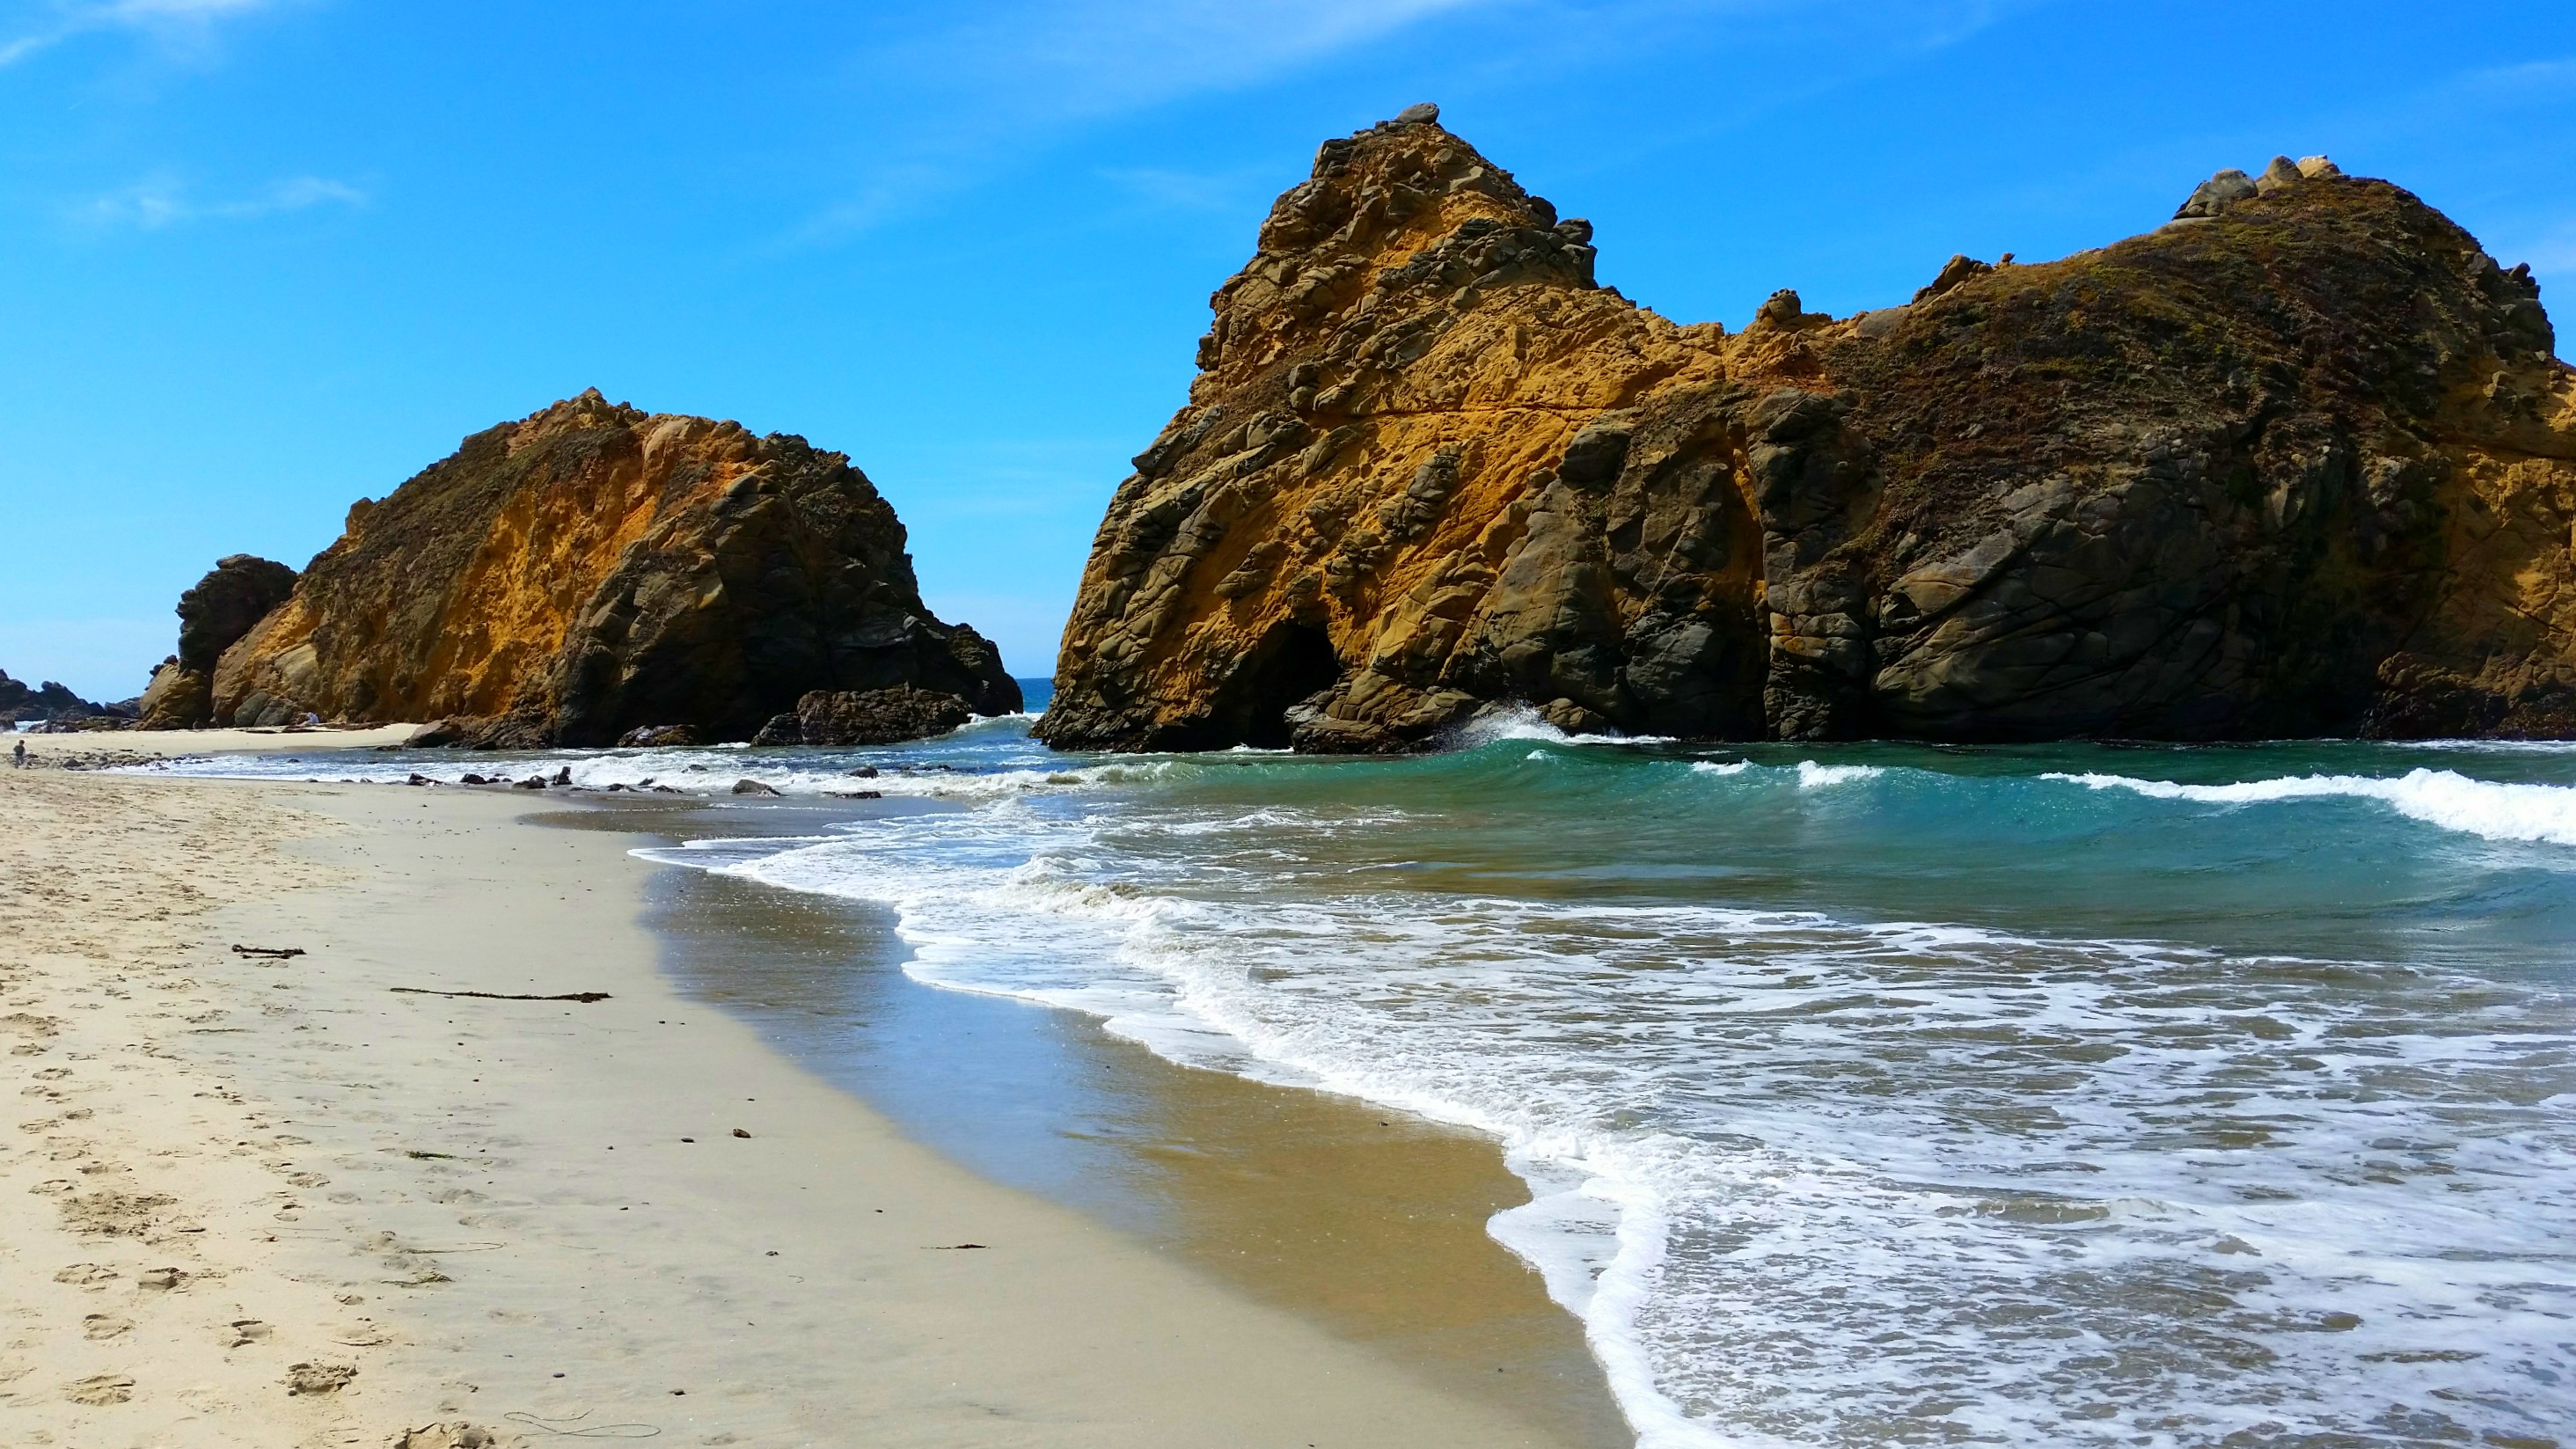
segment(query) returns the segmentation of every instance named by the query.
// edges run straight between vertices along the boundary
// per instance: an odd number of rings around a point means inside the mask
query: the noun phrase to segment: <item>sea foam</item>
[[[2566,790],[2421,771],[2393,780],[2342,773],[2201,787],[2097,773],[1890,772],[1903,789],[1853,789],[1882,768],[1810,758],[1791,768],[1609,749],[1576,755],[1533,733],[1540,751],[1586,768],[1531,772],[1522,749],[1375,762],[1050,759],[997,741],[939,758],[931,745],[877,756],[886,792],[940,794],[952,805],[762,841],[708,840],[650,857],[890,908],[920,981],[1078,1011],[1180,1063],[1349,1094],[1492,1134],[1533,1197],[1489,1224],[1579,1319],[1624,1409],[1649,1449],[1979,1442],[2200,1447],[2304,1439],[2368,1445],[2547,1438],[2575,1417],[2576,1252],[2576,1007],[2554,979],[2247,952],[1978,923],[1979,894],[1954,891],[1957,919],[1872,919],[1834,869],[1835,910],[1761,907],[1765,881],[1824,839],[1870,853],[1920,829],[1927,796],[1974,851],[2010,850],[2032,799],[2073,783],[2135,799],[2111,813],[2342,796],[2377,802],[2336,829],[2402,833],[2401,815],[2486,835],[2514,868],[2567,842]],[[749,774],[803,794],[847,787],[846,760],[704,756],[703,789]],[[2224,808],[2177,822],[2208,859],[2242,859],[2282,833]],[[1684,871],[1724,855],[1730,825],[1764,809],[1795,812],[1717,878]],[[2083,865],[2115,896],[2133,833],[2087,835]],[[676,768],[688,755],[572,757],[576,781]],[[1583,855],[1589,830],[1618,842],[1612,868]]]
[[[1826,765],[1813,760],[1803,760],[1797,766],[1798,785],[1803,789],[1816,789],[1869,780],[1884,774],[1882,767],[1862,765]]]
[[[2494,840],[2576,845],[2576,790],[2563,786],[2476,780],[2449,770],[2418,768],[2396,778],[2343,775],[2311,775],[2219,784],[2187,784],[2110,774],[2049,772],[2042,779],[2079,784],[2095,790],[2121,789],[2152,798],[2212,804],[2249,804],[2332,798],[2376,800],[2413,820]]]
[[[2569,1289],[2536,1285],[2530,1264],[2553,1253],[2552,1213],[2524,1190],[2481,1202],[2424,1190],[2459,1172],[2570,1196],[2565,1123],[2471,1126],[2523,1056],[2576,1044],[2564,1027],[2488,1035],[2453,983],[2417,972],[2259,964],[2140,942],[2043,940],[1951,922],[1846,922],[1815,912],[1352,889],[1323,867],[1379,807],[1261,804],[1223,831],[1199,804],[1076,793],[999,798],[973,811],[868,826],[721,867],[755,879],[892,905],[922,981],[1079,1009],[1177,1061],[1352,1095],[1494,1134],[1534,1196],[1491,1226],[1578,1316],[1643,1445],[1855,1444],[1941,1383],[1944,1427],[2015,1442],[2115,1443],[2139,1424],[2073,1412],[2095,1401],[2184,1416],[2165,1444],[2209,1444],[2290,1422],[2330,1432],[2367,1430],[2373,1402],[2437,1392],[2546,1406],[2564,1401],[2513,1365],[2545,1363]],[[2442,1124],[2407,1105],[2424,1095],[2458,1101]],[[2459,1262],[2453,1247],[2473,1240],[2492,1256]],[[2355,1178],[2356,1153],[2393,1164]],[[2101,1377],[2106,1352],[2134,1378]]]

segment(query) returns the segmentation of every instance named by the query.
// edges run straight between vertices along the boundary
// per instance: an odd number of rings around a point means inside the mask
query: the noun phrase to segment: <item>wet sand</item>
[[[887,1090],[888,1117],[764,1041],[795,1049],[758,1016],[678,990],[638,909],[661,869],[629,857],[627,836],[524,825],[525,793],[115,778],[26,771],[0,797],[12,880],[74,882],[12,898],[7,1011],[44,1024],[0,1073],[55,1111],[0,1159],[0,1188],[82,1201],[0,1224],[0,1281],[11,1304],[0,1411],[24,1443],[381,1443],[429,1421],[470,1422],[531,1442],[623,1424],[689,1444],[1602,1444],[1599,1400],[1516,1385],[1583,1378],[1519,1266],[1482,1236],[1482,1215],[1518,1194],[1484,1144],[1378,1121],[1348,1104],[1182,1072],[1100,1039],[1076,1052],[1122,1083],[1131,1127],[1098,1149],[1141,1206],[1124,1226],[969,1171],[913,1139],[948,1145],[938,1125]],[[1097,1031],[1006,1003],[1024,1023],[973,1026],[1001,1062],[1029,1032]],[[119,1220],[66,1160],[165,1200]],[[423,995],[421,991],[609,995],[588,1003]],[[877,970],[878,1001],[941,996]],[[282,962],[233,955],[232,942],[304,948]]]
[[[1633,1442],[1573,1319],[1547,1297],[1540,1276],[1488,1236],[1486,1221],[1529,1197],[1490,1139],[1356,1101],[1177,1066],[1073,1014],[917,984],[899,970],[905,950],[884,910],[676,868],[656,881],[649,921],[666,943],[666,963],[684,991],[750,1020],[770,1043],[825,1079],[860,1095],[912,1137],[996,1180],[1069,1204],[1242,1291],[1306,1317],[1452,1389],[1499,1401],[1565,1443],[1613,1446]],[[730,822],[711,812],[617,812],[626,822],[677,837],[723,833]],[[783,811],[722,812],[754,829]],[[599,829],[610,817],[589,813],[547,821]]]

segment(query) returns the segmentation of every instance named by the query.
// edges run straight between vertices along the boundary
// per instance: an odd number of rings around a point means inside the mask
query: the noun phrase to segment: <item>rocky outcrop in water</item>
[[[352,507],[344,536],[310,564],[288,601],[225,653],[213,677],[213,714],[222,722],[309,711],[337,721],[447,720],[454,739],[483,746],[604,745],[641,727],[685,726],[711,740],[744,740],[813,689],[867,690],[911,683],[953,694],[985,714],[1016,711],[1021,697],[992,645],[968,626],[943,624],[922,603],[900,523],[863,472],[790,434],[755,435],[737,424],[613,405],[595,391],[481,433],[383,499]]]
[[[46,681],[33,688],[0,670],[0,722],[12,723],[111,717],[111,707],[82,699],[59,682]]]
[[[952,694],[906,686],[870,691],[814,691],[800,700],[795,713],[774,719],[755,743],[825,746],[881,745],[931,737],[964,726],[975,713],[964,699]]]
[[[2394,184],[2345,177],[2321,159],[2214,177],[2161,230],[2047,264],[1955,258],[1907,305],[1837,320],[1779,292],[1742,332],[1674,324],[1596,283],[1592,227],[1565,219],[1433,119],[1415,116],[1322,147],[1311,178],[1278,199],[1250,264],[1218,290],[1190,398],[1116,491],[1086,569],[1041,735],[1060,747],[1211,748],[1246,742],[1354,752],[1416,748],[1488,709],[1522,702],[1563,726],[1725,738],[2237,738],[2317,735],[2562,734],[2576,728],[2576,391],[2527,268],[2502,269],[2460,228]]]
[[[180,622],[177,652],[156,669],[141,701],[142,727],[150,729],[195,728],[212,721],[212,679],[223,653],[290,597],[298,577],[293,568],[243,553],[224,557],[200,581],[182,594],[176,609]],[[250,720],[245,723],[280,723],[284,715],[278,720]]]

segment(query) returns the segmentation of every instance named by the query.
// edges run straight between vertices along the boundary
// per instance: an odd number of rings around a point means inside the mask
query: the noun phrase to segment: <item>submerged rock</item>
[[[643,727],[687,726],[709,740],[743,740],[812,689],[874,689],[913,683],[955,694],[986,714],[1016,711],[1021,696],[992,645],[968,626],[943,624],[921,603],[901,523],[860,470],[790,434],[754,435],[736,423],[654,414],[607,402],[596,390],[479,434],[382,500],[353,506],[344,536],[311,563],[289,601],[224,654],[211,686],[218,719],[312,712],[346,721],[469,720],[468,742],[493,748],[607,744]]]
[[[1489,707],[1520,701],[1574,727],[1726,738],[2563,734],[2576,727],[2576,390],[2527,267],[2502,269],[2461,229],[2396,185],[2344,176],[2323,158],[2216,176],[2183,205],[2184,223],[2051,263],[1992,265],[1956,257],[1909,305],[1839,321],[1780,291],[1742,332],[1674,324],[1595,284],[1591,226],[1567,220],[1433,120],[1411,119],[1324,144],[1310,177],[1274,204],[1252,262],[1217,291],[1189,399],[1115,492],[1086,569],[1040,736],[1056,746],[1187,750],[1247,743],[1345,752],[1415,749]]]

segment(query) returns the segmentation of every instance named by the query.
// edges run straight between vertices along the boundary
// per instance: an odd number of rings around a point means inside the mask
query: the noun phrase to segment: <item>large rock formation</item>
[[[213,681],[214,714],[226,722],[308,711],[353,722],[460,718],[459,736],[484,746],[603,745],[638,727],[682,725],[714,740],[745,739],[812,689],[868,690],[909,683],[959,696],[980,713],[1013,712],[1021,700],[994,647],[969,627],[943,625],[921,603],[902,525],[861,471],[791,435],[756,436],[737,424],[611,405],[596,390],[479,434],[380,501],[354,505],[343,537],[311,562],[289,601],[224,654]]]
[[[2215,177],[2162,230],[2043,265],[1954,261],[1908,305],[1837,321],[1780,292],[1742,333],[1672,323],[1595,284],[1591,226],[1556,214],[1430,117],[1410,116],[1323,146],[1311,176],[1274,205],[1252,263],[1218,290],[1190,399],[1116,492],[1088,563],[1041,734],[1059,747],[1204,748],[1246,742],[1335,751],[1415,748],[1490,705],[1523,701],[1564,726],[1736,738],[2560,734],[2576,727],[2576,393],[2527,268],[2501,269],[2464,231],[2393,184],[2344,177],[2322,159]]]
[[[180,620],[177,652],[156,669],[140,703],[143,729],[195,728],[209,723],[212,715],[212,680],[222,654],[292,595],[298,575],[287,565],[245,554],[225,556],[198,583],[184,592],[175,608]]]

